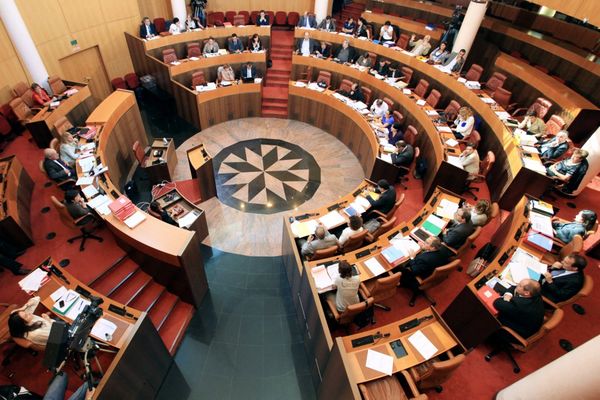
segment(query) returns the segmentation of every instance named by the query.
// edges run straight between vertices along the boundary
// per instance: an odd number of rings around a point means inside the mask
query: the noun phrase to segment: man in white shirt
[[[370,109],[371,113],[375,115],[376,117],[380,118],[384,116],[386,112],[389,108],[388,104],[381,99],[376,99],[373,103]]]
[[[475,149],[473,144],[470,143],[466,145],[465,150],[460,154],[459,159],[464,170],[468,172],[470,177],[471,177],[479,173],[479,163],[480,161],[478,153]]]
[[[312,39],[311,40],[309,32],[304,33],[304,38],[298,40],[296,53],[304,56],[308,56],[314,52],[316,46],[316,42]]]

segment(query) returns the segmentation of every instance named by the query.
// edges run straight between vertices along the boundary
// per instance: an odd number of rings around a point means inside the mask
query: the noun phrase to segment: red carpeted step
[[[118,267],[120,263],[124,262],[124,261],[130,257],[126,254],[124,254],[116,260],[112,264],[105,263],[103,267],[95,268],[90,268],[88,272],[83,274],[79,271],[77,271],[71,266],[69,266],[69,270],[72,274],[77,272],[77,276],[90,287],[112,271],[114,269]]]
[[[274,69],[272,68],[267,71],[267,76],[270,77],[279,77],[287,79],[289,79],[290,75],[291,75],[291,71],[287,70]]]
[[[261,114],[263,118],[264,117],[269,118],[269,117],[274,118],[280,118],[287,119],[288,117],[288,113],[287,111],[277,110],[262,110]]]
[[[288,106],[288,103],[286,102],[275,101],[269,100],[263,100],[262,105],[263,110],[268,108],[269,109],[283,109],[287,110]]]
[[[282,60],[272,60],[272,67],[271,69],[283,71],[289,71],[291,74],[291,66],[292,68],[291,62]]]
[[[166,291],[166,288],[154,281],[152,281],[130,302],[129,306],[141,311],[148,312],[160,298],[164,291]]]
[[[105,295],[110,297],[110,294],[120,287],[130,277],[141,267],[132,260],[128,258],[122,262],[98,279],[90,286],[95,290]]]
[[[161,327],[159,333],[171,355],[174,355],[183,337],[189,323],[194,314],[195,310],[193,306],[183,301],[179,300],[174,307]]]
[[[123,304],[128,305],[138,294],[142,292],[147,285],[149,285],[153,278],[140,269],[132,276],[122,285],[115,291],[111,294],[111,298]]]
[[[288,94],[288,90],[282,90],[278,88],[274,88],[266,87],[264,88],[263,89],[263,95],[262,93],[263,98],[270,99],[285,99],[287,102]]]
[[[152,307],[149,312],[149,316],[157,330],[159,330],[178,300],[177,296],[167,291],[164,291],[159,298]]]

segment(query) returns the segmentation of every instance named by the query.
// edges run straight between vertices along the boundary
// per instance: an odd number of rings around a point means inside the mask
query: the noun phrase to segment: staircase
[[[352,2],[352,3],[345,5],[342,9],[341,14],[337,14],[332,17],[337,20],[337,25],[340,30],[346,20],[351,17],[356,21],[361,15],[364,12],[366,5],[364,4]]]
[[[151,276],[142,271],[141,267],[127,256],[124,255],[107,268],[87,282],[88,286],[106,296],[127,306],[147,313],[171,355],[175,353],[182,339],[186,329],[195,311],[192,305],[183,301],[173,294],[167,291],[165,287],[155,282]]]
[[[267,70],[262,96],[262,117],[288,118],[288,86],[290,78],[292,65],[292,53],[294,49],[294,35],[293,31],[283,30],[273,30],[271,34],[271,39],[270,58],[272,61],[272,67]]]

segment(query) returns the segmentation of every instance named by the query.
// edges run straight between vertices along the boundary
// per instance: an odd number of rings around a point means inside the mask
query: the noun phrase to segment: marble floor
[[[247,256],[277,256],[281,254],[281,237],[283,218],[291,213],[315,209],[348,193],[362,181],[364,174],[358,160],[346,146],[328,133],[305,123],[289,120],[266,118],[249,118],[231,121],[214,126],[190,137],[177,148],[178,163],[174,180],[191,179],[191,174],[187,161],[186,150],[202,142],[215,161],[217,174],[226,174],[223,183],[232,183],[233,189],[227,195],[239,203],[234,208],[232,201],[213,198],[199,205],[206,211],[210,235],[203,243],[220,250]],[[297,161],[303,159],[301,152],[307,153],[320,170],[320,178],[311,177],[310,161]],[[240,142],[266,140],[261,150],[253,142],[254,150],[239,148]],[[259,204],[268,205],[276,212],[256,211]],[[284,175],[279,171],[285,168],[297,173]],[[314,190],[312,195],[301,196],[297,194]],[[267,161],[275,153],[278,162]],[[268,168],[280,170],[269,173]],[[256,185],[257,189],[253,191],[252,185]]]

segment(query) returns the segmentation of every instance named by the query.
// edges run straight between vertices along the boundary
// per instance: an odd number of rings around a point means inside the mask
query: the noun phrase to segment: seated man
[[[587,265],[587,261],[583,256],[573,253],[565,257],[562,261],[556,262],[549,267],[547,272],[540,278],[542,285],[541,291],[543,296],[556,303],[562,302],[571,298],[579,292],[583,286],[584,282],[584,277],[583,270]]]
[[[69,213],[74,220],[78,219],[87,215],[89,215],[89,222],[91,222],[95,219],[92,213],[92,211],[87,205],[80,194],[78,190],[68,190],[65,194],[65,205]]]
[[[414,150],[413,146],[409,144],[402,140],[399,140],[396,144],[396,153],[391,154],[392,163],[397,166],[408,167],[413,160],[414,156]]]
[[[408,262],[401,270],[402,271],[401,282],[402,286],[408,287],[416,291],[419,285],[416,276],[423,279],[428,277],[433,273],[435,269],[448,263],[450,259],[451,253],[442,243],[439,238],[431,236],[424,242],[420,243],[421,252]]]
[[[390,66],[390,62],[382,58],[377,62],[377,64],[369,71],[373,74],[378,74],[385,77],[388,75],[389,70]]]
[[[430,35],[425,35],[423,39],[415,40],[415,35],[413,34],[410,39],[409,44],[412,48],[411,53],[416,56],[425,56],[429,52],[431,48],[430,39],[431,39]]]
[[[371,207],[368,212],[372,215],[372,212],[376,210],[386,215],[394,206],[396,201],[396,192],[394,188],[389,184],[387,180],[382,179],[377,182],[377,186],[375,192],[380,194],[379,198],[375,200],[369,195],[366,196],[367,201],[370,203]]]
[[[536,145],[539,149],[542,159],[548,160],[552,160],[556,159],[560,157],[569,149],[568,136],[568,132],[563,130],[558,132],[556,136]]]
[[[241,79],[244,81],[253,81],[256,77],[256,68],[253,63],[249,62],[248,61],[241,69]]]
[[[497,317],[501,324],[513,330],[524,338],[528,338],[539,330],[543,324],[544,316],[544,305],[540,294],[541,292],[540,283],[531,279],[523,279],[514,289],[514,294],[509,291],[505,293],[503,297],[496,299],[493,304],[494,308],[499,312]]]
[[[214,54],[218,53],[219,49],[219,46],[212,36],[210,36],[203,48],[203,53],[204,55],[209,54]]]
[[[235,33],[233,33],[230,40],[228,40],[228,51],[231,53],[241,53],[243,50],[243,46],[241,41],[237,36]]]
[[[315,40],[311,38],[309,32],[304,32],[304,38],[297,41],[296,54],[300,54],[304,56],[308,56],[312,54],[316,50],[318,46]]]
[[[266,26],[270,25],[270,19],[268,15],[266,14],[264,10],[261,10],[258,17],[256,21],[256,25],[259,26]]]
[[[150,204],[150,210],[152,215],[161,219],[162,221],[175,226],[179,226],[178,224],[171,216],[167,211],[163,209],[157,201],[152,201]]]
[[[378,118],[380,118],[384,116],[386,112],[389,108],[388,104],[381,99],[376,99],[372,104],[370,110],[373,115]]]
[[[139,35],[142,39],[149,39],[157,35],[156,30],[154,25],[150,20],[148,17],[144,17],[140,26]]]
[[[235,81],[235,73],[232,67],[228,64],[224,64],[223,66],[218,67],[217,72],[217,77],[219,82],[224,82],[222,81],[230,82]]]
[[[327,15],[325,19],[321,21],[322,22],[318,25],[318,29],[323,30],[329,32],[335,32],[336,30],[336,26],[335,22],[330,15]]]
[[[454,215],[454,220],[450,222],[446,228],[440,233],[442,241],[451,248],[456,249],[460,248],[465,242],[468,236],[472,234],[475,229],[471,222],[470,213],[469,211],[463,208],[459,208]]]
[[[331,47],[325,41],[321,41],[320,43],[320,47],[316,50],[315,51],[315,55],[319,58],[329,58],[331,55]]]
[[[461,49],[458,53],[453,52],[449,54],[444,58],[442,62],[442,66],[444,66],[446,70],[452,73],[459,73],[462,68],[464,64],[466,51],[465,49]]]
[[[573,193],[579,186],[584,177],[587,172],[589,165],[587,160],[588,152],[582,149],[575,149],[571,157],[556,163],[547,168],[547,174],[551,177],[555,178],[562,186],[562,190],[566,193]]]
[[[347,39],[342,42],[342,46],[338,51],[335,56],[334,60],[343,63],[350,63],[354,62],[355,56],[355,54],[353,48],[349,46],[349,42]]]
[[[324,249],[333,246],[338,245],[338,240],[336,236],[328,232],[324,225],[320,224],[315,230],[315,234],[309,236],[307,240],[302,246],[301,250],[301,254],[306,257],[310,257],[314,254],[316,250]]]
[[[465,149],[459,156],[459,160],[464,170],[468,172],[470,179],[479,173],[480,162],[479,155],[472,143],[468,143],[465,148]]]
[[[43,162],[43,166],[49,178],[58,183],[62,182],[69,179],[74,179],[77,177],[75,171],[69,167],[66,163],[59,159],[59,155],[55,150],[51,148],[44,149],[44,154],[45,158]]]
[[[317,28],[317,24],[316,20],[315,15],[311,14],[310,15],[308,11],[305,11],[303,15],[300,18],[297,26],[301,28]]]

